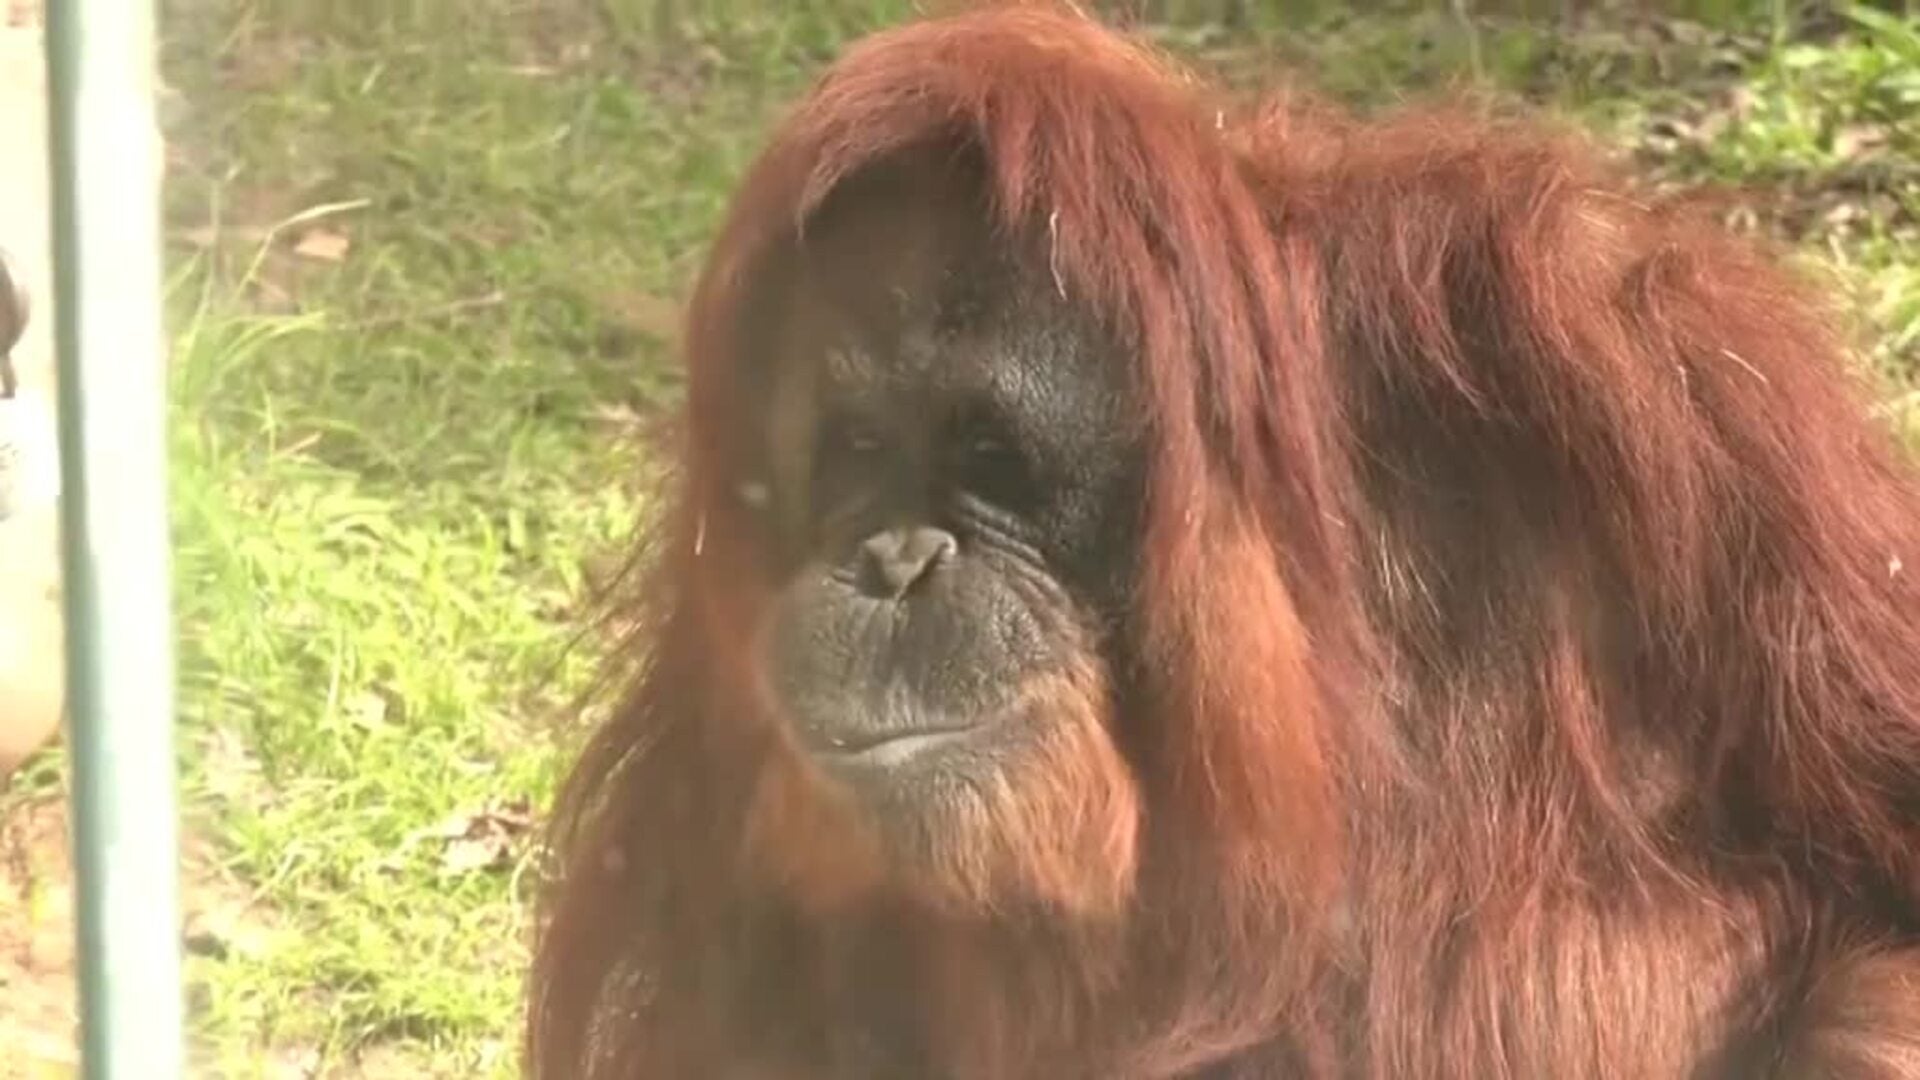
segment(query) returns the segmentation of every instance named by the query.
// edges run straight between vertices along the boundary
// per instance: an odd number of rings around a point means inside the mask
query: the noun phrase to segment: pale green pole
[[[95,1080],[176,1080],[184,1065],[173,724],[174,687],[166,489],[165,366],[158,187],[161,161],[154,101],[154,14],[150,0],[47,0],[46,25],[51,140],[55,300],[73,825],[84,1075]]]

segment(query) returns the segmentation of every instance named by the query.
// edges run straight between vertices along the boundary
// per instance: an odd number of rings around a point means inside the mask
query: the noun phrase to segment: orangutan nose
[[[863,541],[861,547],[871,590],[884,598],[897,600],[905,595],[911,588],[957,552],[957,541],[952,534],[942,529],[925,526],[884,530]]]

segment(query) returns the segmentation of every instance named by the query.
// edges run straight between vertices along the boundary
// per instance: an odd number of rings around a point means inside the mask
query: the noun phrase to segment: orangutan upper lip
[[[818,752],[837,757],[853,758],[883,753],[890,756],[912,752],[972,731],[975,725],[950,725],[881,731],[861,732],[857,734],[822,735],[813,741]]]

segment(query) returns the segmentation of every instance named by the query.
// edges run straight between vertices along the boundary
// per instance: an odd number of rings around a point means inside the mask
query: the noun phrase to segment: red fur
[[[627,698],[582,754],[556,813],[560,881],[546,912],[530,1001],[531,1066],[540,1077],[822,1077],[882,1071],[902,1045],[928,1074],[961,1077],[1920,1076],[1920,580],[1920,502],[1911,468],[1866,413],[1823,315],[1770,263],[1677,209],[1647,205],[1567,139],[1453,110],[1362,124],[1296,101],[1241,113],[1168,65],[1069,12],[1005,5],[881,34],[853,47],[787,121],[745,181],[693,301],[684,486],[642,596],[647,652]],[[1093,676],[1041,696],[1072,725],[1048,774],[1058,789],[983,800],[950,839],[946,891],[928,906],[880,901],[885,855],[806,778],[744,655],[768,596],[737,500],[739,363],[759,275],[815,207],[868,165],[927,142],[983,149],[994,209],[1007,235],[1037,238],[1062,289],[1125,336],[1153,410],[1149,521],[1132,635],[1160,676],[1127,714],[1151,717],[1152,743],[1124,766],[1094,730],[1110,691]],[[985,910],[998,873],[1014,872],[1077,916],[1035,926]],[[776,886],[807,899],[801,925],[784,922],[761,898]]]

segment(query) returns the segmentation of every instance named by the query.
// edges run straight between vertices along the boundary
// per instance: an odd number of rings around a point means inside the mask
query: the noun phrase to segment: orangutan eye
[[[872,458],[882,452],[886,444],[877,426],[861,418],[849,416],[829,417],[823,425],[820,441],[823,449],[830,455],[844,460]]]
[[[965,452],[974,463],[986,465],[1002,465],[1017,462],[1017,453],[1006,441],[994,435],[984,435],[968,441]]]
[[[1000,425],[976,422],[966,426],[957,439],[956,481],[963,490],[978,497],[1003,505],[1015,503],[1031,487],[1024,454]]]

